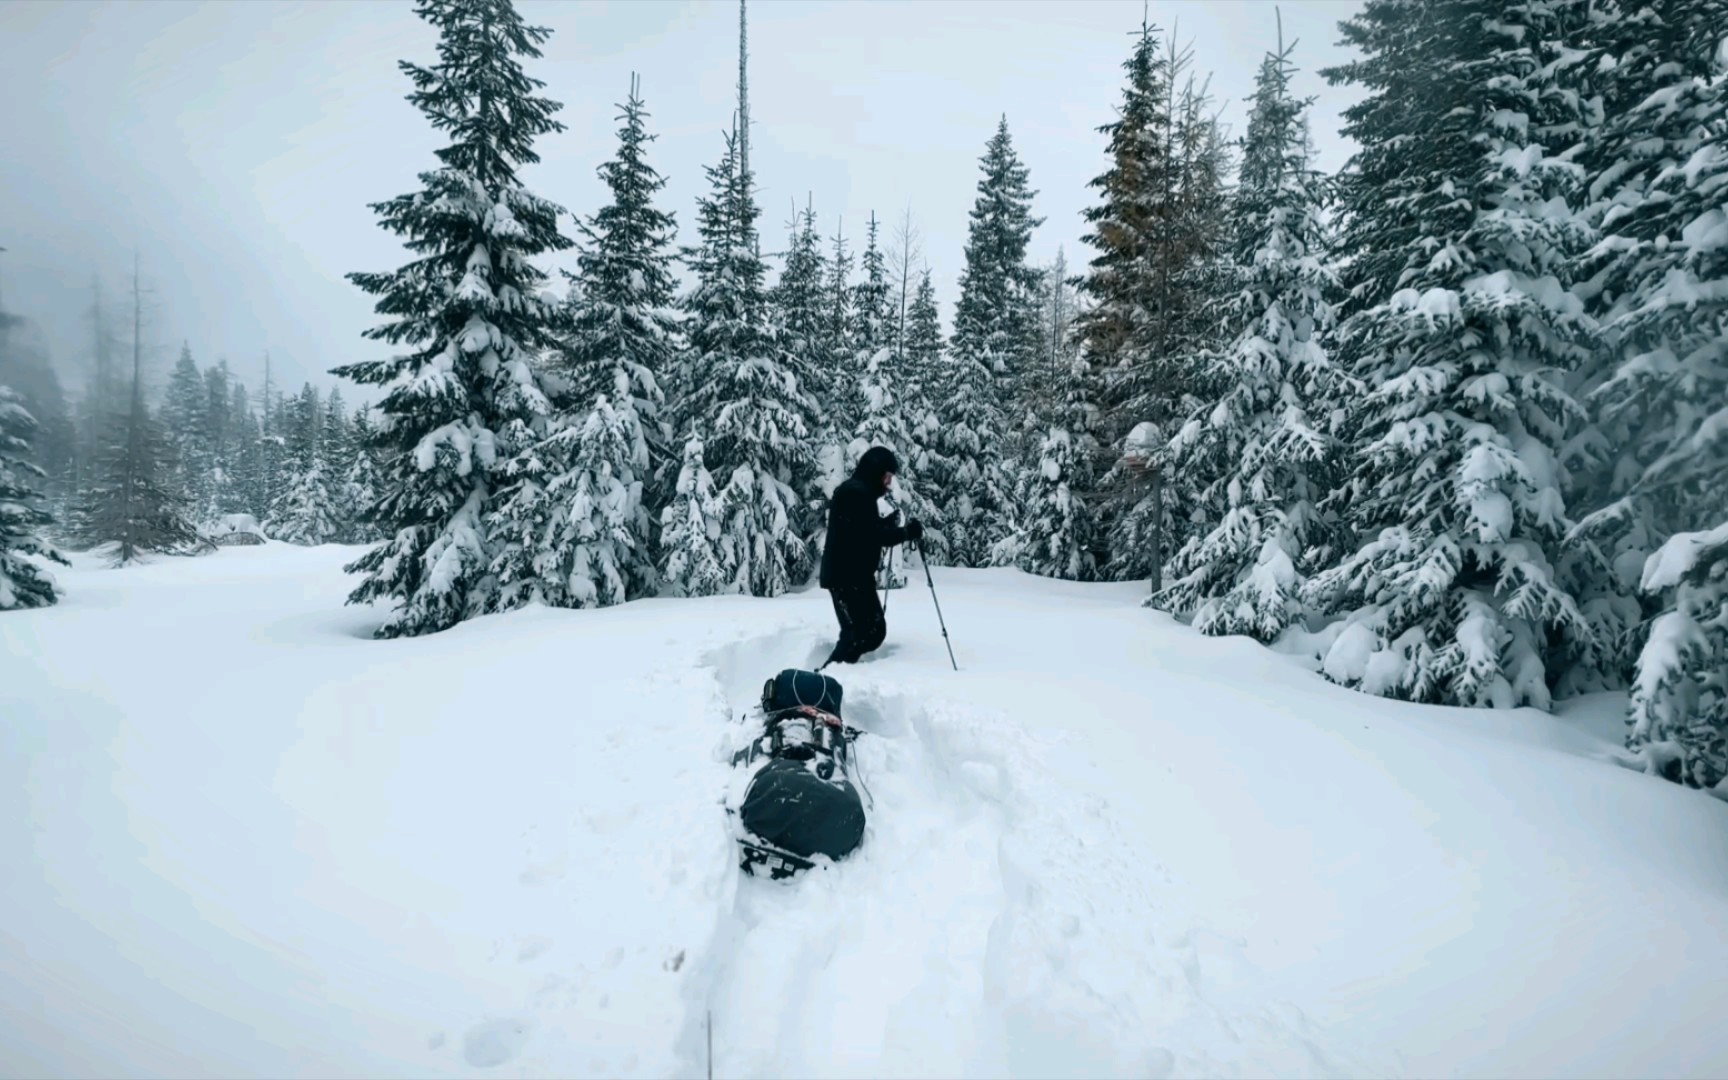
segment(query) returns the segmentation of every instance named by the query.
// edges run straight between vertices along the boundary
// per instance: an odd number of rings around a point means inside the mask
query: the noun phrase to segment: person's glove
[[[918,519],[914,518],[909,520],[905,528],[907,539],[913,542],[918,542],[924,534],[924,528]]]

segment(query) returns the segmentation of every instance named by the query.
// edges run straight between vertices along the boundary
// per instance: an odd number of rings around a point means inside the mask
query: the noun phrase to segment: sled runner
[[[741,829],[742,869],[754,875],[764,867],[776,881],[811,867],[816,855],[838,860],[854,851],[862,839],[865,823],[863,803],[851,779],[850,745],[860,732],[845,725],[839,713],[844,693],[837,681],[813,672],[788,669],[766,682],[761,702],[762,733],[735,756],[732,764],[755,771],[735,812]]]
[[[782,880],[793,876],[800,871],[810,869],[814,864],[808,860],[751,840],[745,839],[739,841],[743,854],[742,869],[753,876],[757,875],[759,869],[766,870],[771,880]]]

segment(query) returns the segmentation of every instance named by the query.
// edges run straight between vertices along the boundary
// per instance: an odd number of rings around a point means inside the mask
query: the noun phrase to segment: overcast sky
[[[405,0],[102,3],[10,0],[0,4],[0,101],[0,282],[8,306],[41,321],[64,370],[83,372],[90,277],[99,270],[112,295],[123,287],[136,244],[153,305],[158,379],[185,338],[202,365],[222,355],[256,390],[267,348],[283,382],[334,385],[327,368],[386,350],[359,335],[376,321],[369,298],[342,278],[347,271],[391,269],[404,254],[366,205],[416,188],[416,173],[434,164],[435,134],[403,98],[409,87],[395,61],[433,62],[434,35]],[[764,250],[780,250],[792,203],[812,196],[825,236],[841,224],[857,249],[869,211],[890,222],[911,206],[947,323],[955,293],[980,153],[1003,113],[1037,194],[1033,259],[1044,263],[1065,245],[1071,266],[1087,258],[1080,212],[1094,201],[1085,184],[1106,166],[1099,127],[1121,99],[1122,65],[1143,12],[1137,0],[751,0],[751,154],[764,210]],[[541,141],[542,163],[524,173],[531,189],[583,216],[605,198],[594,169],[615,151],[616,107],[637,71],[656,135],[649,159],[670,181],[661,198],[688,243],[704,166],[717,160],[733,106],[736,68],[736,0],[521,0],[526,17],[555,31],[530,73],[544,80],[569,130]],[[1256,65],[1278,34],[1271,0],[1153,1],[1150,20],[1193,44],[1195,63],[1239,135]],[[1349,157],[1338,114],[1357,94],[1327,86],[1316,70],[1345,58],[1336,24],[1359,6],[1354,0],[1280,3],[1285,41],[1297,40],[1298,92],[1317,97],[1312,119],[1319,164],[1335,170]]]

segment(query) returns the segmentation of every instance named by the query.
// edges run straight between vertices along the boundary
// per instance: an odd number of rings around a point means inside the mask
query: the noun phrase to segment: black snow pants
[[[885,614],[873,585],[867,584],[863,586],[846,586],[829,589],[839,626],[839,639],[827,663],[853,663],[882,644],[886,635]]]

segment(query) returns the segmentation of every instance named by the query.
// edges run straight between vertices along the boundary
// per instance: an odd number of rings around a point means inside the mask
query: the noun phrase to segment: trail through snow
[[[415,640],[367,641],[378,613],[344,606],[351,549],[264,545],[116,571],[81,561],[58,607],[0,615],[0,861],[14,870],[0,894],[0,1075],[688,1077],[706,1075],[710,1014],[715,1076],[1696,1076],[1728,1076],[1720,1002],[1728,955],[1728,805],[1613,765],[1621,698],[1575,701],[1561,714],[1448,710],[1385,702],[1323,683],[1288,659],[1240,639],[1207,639],[1140,605],[1142,586],[1058,583],[1004,570],[935,572],[959,668],[954,672],[922,578],[892,596],[889,649],[836,668],[870,805],[864,844],[849,858],[781,882],[744,876],[724,807],[742,779],[729,756],[749,735],[762,682],[782,668],[820,664],[834,638],[826,594],[645,601],[594,611],[525,610]]]
[[[865,732],[853,750],[873,803],[863,847],[851,857],[784,882],[739,876],[699,978],[703,1011],[690,1017],[684,1045],[704,1047],[711,1016],[715,1075],[902,1076],[1396,1076],[1400,1064],[1340,1051],[1292,1004],[1266,1000],[1237,943],[1207,929],[1175,903],[1168,872],[1143,856],[1128,858],[1104,797],[1070,794],[1039,775],[1056,746],[1016,722],[889,681],[866,664],[829,669],[845,686],[845,719]],[[735,721],[718,755],[724,761],[758,731],[760,683],[799,650],[809,634],[791,630],[743,641],[709,656]],[[739,769],[732,779],[734,806],[747,774]]]

